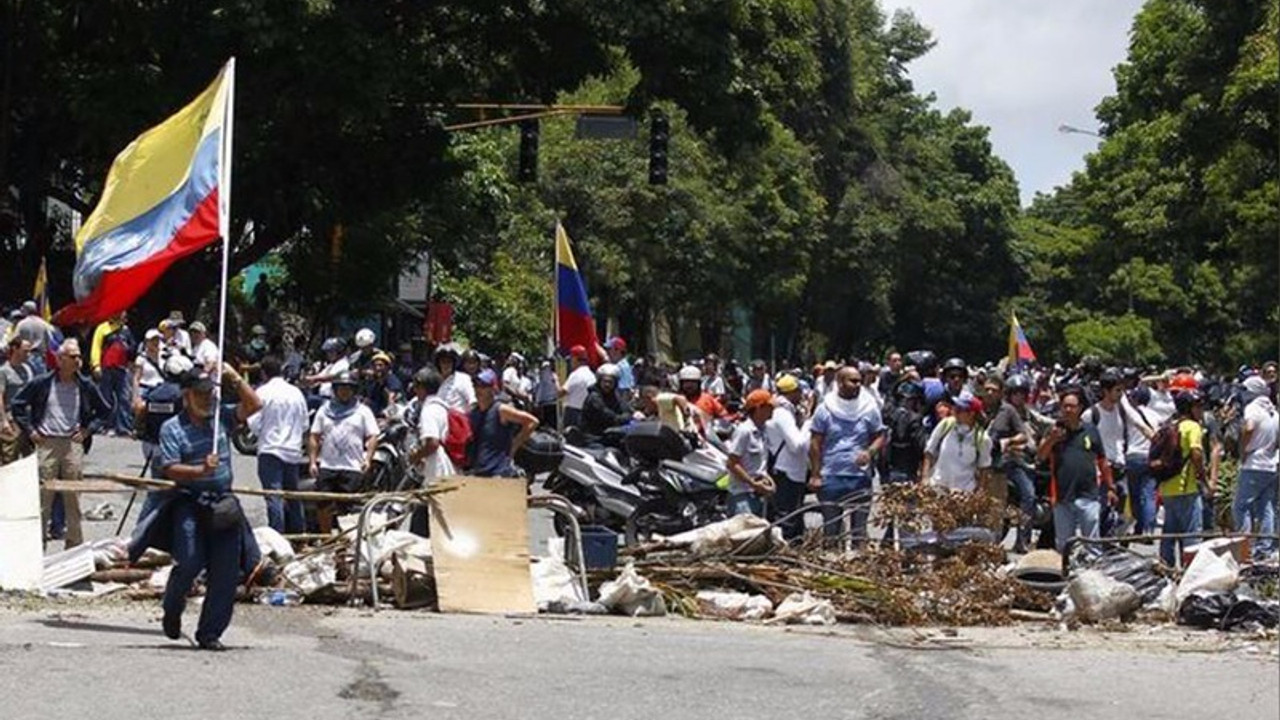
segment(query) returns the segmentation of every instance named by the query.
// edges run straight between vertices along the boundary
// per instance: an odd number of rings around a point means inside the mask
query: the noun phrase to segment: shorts
[[[365,488],[365,476],[361,471],[328,469],[320,468],[316,483],[316,490],[320,492],[341,493],[354,494],[364,492]]]

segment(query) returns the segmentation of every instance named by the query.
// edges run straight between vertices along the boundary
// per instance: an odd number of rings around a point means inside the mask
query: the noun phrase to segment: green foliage
[[[1277,107],[1280,102],[1280,70],[1276,50],[1280,8],[1275,1],[1149,0],[1134,21],[1128,59],[1115,70],[1117,92],[1097,107],[1106,139],[1069,186],[1037,199],[1020,226],[1016,248],[1026,273],[1022,295],[1044,309],[1047,333],[1039,351],[1049,355],[1127,348],[1148,355],[1161,346],[1171,362],[1198,362],[1227,368],[1273,355],[1277,344],[1277,237],[1280,233],[1280,189],[1277,184]],[[1111,324],[1106,317],[1134,319]]]
[[[1165,354],[1154,336],[1151,322],[1147,319],[1131,314],[1116,317],[1106,316],[1095,316],[1069,324],[1063,331],[1067,348],[1074,358],[1092,354],[1109,363],[1136,363],[1141,364],[1159,362]]]

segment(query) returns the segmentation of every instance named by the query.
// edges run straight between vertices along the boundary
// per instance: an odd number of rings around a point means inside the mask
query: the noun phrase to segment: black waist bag
[[[217,532],[224,531],[239,525],[244,516],[239,501],[233,494],[228,493],[221,496],[205,507],[205,518],[207,527],[212,531]]]

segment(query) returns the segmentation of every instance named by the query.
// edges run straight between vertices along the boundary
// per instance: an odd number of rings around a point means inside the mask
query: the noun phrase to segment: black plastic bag
[[[1179,624],[1205,629],[1234,630],[1252,631],[1261,628],[1273,628],[1280,624],[1280,605],[1273,603],[1263,604],[1248,598],[1241,598],[1231,591],[1208,594],[1194,594],[1187,598],[1179,608],[1178,619]]]

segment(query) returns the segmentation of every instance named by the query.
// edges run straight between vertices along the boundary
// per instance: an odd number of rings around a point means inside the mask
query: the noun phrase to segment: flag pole
[[[221,385],[226,337],[226,323],[230,244],[230,211],[232,188],[232,146],[233,136],[235,77],[235,56],[228,60],[225,69],[226,97],[223,106],[223,121],[218,184],[219,233],[222,240],[221,269],[219,289],[218,344],[214,401],[213,452],[217,455],[221,422]]]
[[[560,235],[563,229],[560,222],[557,218],[553,240],[554,245],[553,258],[553,281],[551,358],[553,365],[553,370],[556,380],[556,413],[557,433],[563,434],[564,428],[564,399],[560,393],[560,389],[565,380],[562,362],[557,354],[560,338],[558,322],[559,298],[559,261]]]

